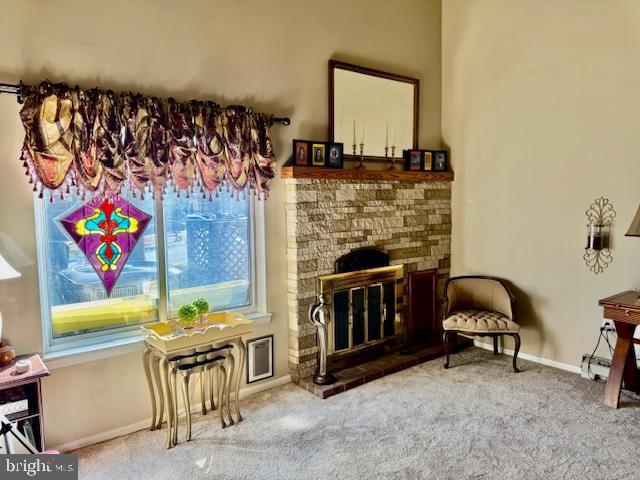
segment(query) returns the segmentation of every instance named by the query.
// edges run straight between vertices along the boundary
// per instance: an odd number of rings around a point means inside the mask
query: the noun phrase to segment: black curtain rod
[[[22,93],[23,83],[21,82],[18,84],[0,83],[0,93],[11,94],[16,95],[18,103],[23,103],[23,97]],[[286,126],[290,125],[291,121],[289,117],[278,117],[272,114],[269,116],[272,123],[280,123]]]

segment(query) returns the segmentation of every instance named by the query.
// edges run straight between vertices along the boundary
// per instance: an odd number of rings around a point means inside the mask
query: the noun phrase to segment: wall
[[[551,0],[447,0],[443,5],[443,139],[450,147],[456,180],[453,184],[452,274],[481,273],[504,277],[512,281],[520,298],[519,314],[523,330],[523,352],[572,365],[579,365],[583,353],[593,350],[602,316],[597,300],[640,284],[640,240],[623,236],[640,202],[637,185],[640,174],[639,112],[640,56],[640,1]],[[613,228],[613,264],[598,277],[587,270],[581,257],[586,242],[585,211],[595,197],[609,197],[618,213]]]
[[[438,296],[443,292],[450,265],[451,206],[451,182],[345,181],[305,179],[286,179],[288,284],[287,291],[289,302],[289,363],[293,380],[313,375],[317,364],[317,341],[316,328],[308,318],[309,307],[316,301],[316,281],[318,276],[334,273],[335,260],[352,250],[365,247],[374,247],[388,252],[391,265],[405,265],[405,286],[408,272],[438,268]]]
[[[280,166],[290,154],[292,138],[327,138],[327,62],[330,57],[418,77],[422,83],[420,143],[424,146],[438,146],[440,137],[441,65],[440,0],[367,1],[345,0],[195,1],[178,3],[165,0],[95,2],[89,7],[82,1],[62,0],[55,2],[25,1],[0,3],[0,82],[36,82],[46,77],[87,87],[96,86],[188,99],[194,97],[215,99],[220,103],[253,105],[258,110],[288,115],[293,119],[292,127],[273,127]],[[48,445],[61,445],[149,418],[148,404],[139,352],[117,357],[58,369],[44,383],[44,404]],[[32,196],[18,158],[22,135],[15,98],[0,95],[0,158],[3,182],[0,191],[0,232],[10,235],[32,259],[36,259]],[[287,375],[286,237],[283,181],[276,179],[266,208],[268,308],[273,314],[272,324],[255,330],[255,336],[275,333],[275,376]],[[36,265],[22,267],[22,278],[0,284],[0,308],[5,318],[6,336],[20,353],[42,350]]]

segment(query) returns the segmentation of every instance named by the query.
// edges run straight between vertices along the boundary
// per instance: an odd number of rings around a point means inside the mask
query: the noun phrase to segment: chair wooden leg
[[[446,330],[443,334],[443,346],[445,353],[445,361],[444,368],[447,369],[449,368],[449,336],[448,338],[449,332],[447,331]]]
[[[498,336],[494,336],[493,339],[493,353],[494,355],[498,355]]]
[[[521,343],[520,337],[518,333],[512,334],[512,335],[515,341],[515,345],[513,359],[513,369],[514,373],[518,373],[520,371],[517,367],[517,358],[519,351]]]

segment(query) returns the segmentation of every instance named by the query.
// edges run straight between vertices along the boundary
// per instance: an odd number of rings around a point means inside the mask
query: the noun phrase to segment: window
[[[125,198],[136,207],[154,216],[130,255],[109,297],[85,255],[59,224],[59,219],[84,203],[76,197],[50,202],[36,198],[38,250],[42,312],[47,351],[97,343],[137,334],[139,325],[167,318],[175,318],[178,307],[199,297],[208,298],[213,310],[242,310],[246,312],[263,310],[257,285],[256,250],[256,231],[255,227],[256,211],[262,216],[261,206],[257,209],[252,200],[235,197],[228,193],[223,193],[213,201],[167,194],[163,202],[155,202],[150,198],[140,200],[125,194]]]
[[[190,302],[199,297],[206,297],[216,310],[222,310],[247,306],[251,303],[250,266],[250,237],[248,200],[234,200],[226,194],[219,201],[179,198],[168,196],[164,201],[164,238],[168,286],[168,310],[172,318],[180,305]]]

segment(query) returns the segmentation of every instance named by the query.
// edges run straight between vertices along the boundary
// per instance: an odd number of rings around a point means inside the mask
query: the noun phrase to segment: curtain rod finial
[[[288,117],[277,117],[272,114],[270,117],[271,123],[277,122],[282,124],[288,127],[291,123],[291,119]]]

